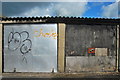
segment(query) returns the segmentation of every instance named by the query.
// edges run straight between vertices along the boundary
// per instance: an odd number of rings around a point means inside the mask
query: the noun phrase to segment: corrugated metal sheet
[[[50,17],[2,17],[2,21],[40,21],[38,20],[45,21],[47,23],[59,23],[74,24],[108,24],[115,25],[120,24],[120,19],[118,18],[119,19],[111,18],[95,18],[81,17],[66,17],[62,16],[64,17],[58,16],[54,16]]]

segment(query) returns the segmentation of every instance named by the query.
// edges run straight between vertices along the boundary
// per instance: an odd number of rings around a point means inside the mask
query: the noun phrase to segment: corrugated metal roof
[[[60,17],[54,16],[56,17],[51,16],[53,17],[2,17],[1,20],[4,21],[31,21],[35,20],[33,21],[41,20],[45,20],[46,23],[59,23],[74,24],[120,24],[120,19],[108,18],[95,18],[81,17],[66,17],[62,16],[64,17],[58,16]]]

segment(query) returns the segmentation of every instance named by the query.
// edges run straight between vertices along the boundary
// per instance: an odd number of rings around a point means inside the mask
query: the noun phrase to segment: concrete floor
[[[104,80],[108,79],[107,80],[113,79],[111,80],[115,79],[113,80],[120,80],[120,73],[118,72],[93,72],[95,73],[91,72],[83,72],[81,73],[4,73],[0,75],[2,75],[2,79],[0,80],[64,80],[62,79],[67,80],[77,80],[86,79],[84,80],[89,79],[93,79],[91,80],[95,79],[96,80],[97,79]]]

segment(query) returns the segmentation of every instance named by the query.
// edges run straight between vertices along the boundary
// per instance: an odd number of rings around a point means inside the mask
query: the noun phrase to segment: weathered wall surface
[[[109,50],[109,56],[115,56],[116,54],[115,50],[116,52],[116,26],[104,25],[66,25],[66,41],[65,52],[67,56],[73,55],[74,57],[74,55],[81,56],[86,56],[88,55],[87,50],[89,48],[108,48]]]
[[[65,47],[66,59],[66,72],[72,72],[89,71],[115,71],[116,66],[116,26],[104,25],[66,25],[66,43]],[[97,48],[96,50],[100,48],[102,48],[98,51],[95,52],[100,52],[94,55],[89,55],[88,50],[88,48]],[[108,52],[102,52],[104,51],[108,50]],[[105,54],[107,53],[107,55]],[[102,49],[103,48],[105,49]]]
[[[109,56],[105,57],[106,56],[102,57],[104,56],[100,57],[102,56],[96,56],[98,57],[94,56],[89,57],[87,56],[73,56],[75,57],[69,56],[71,57],[66,57],[66,72],[76,72],[89,71],[93,71],[94,73],[94,71],[98,72],[101,71],[99,72],[106,71],[115,71],[116,67],[115,69],[115,61],[116,57],[107,57]]]

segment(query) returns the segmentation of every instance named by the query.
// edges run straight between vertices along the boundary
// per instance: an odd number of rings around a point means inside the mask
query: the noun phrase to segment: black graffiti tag
[[[12,51],[14,51],[18,49],[20,49],[21,54],[24,56],[23,60],[26,60],[27,63],[27,60],[25,56],[25,54],[30,52],[32,47],[32,42],[29,38],[29,33],[26,31],[21,31],[23,32],[18,33],[20,32],[10,32],[8,38],[8,49]]]
[[[16,32],[15,33],[11,32],[10,33],[8,37],[8,49],[13,51],[18,49],[21,43],[21,37],[20,33]]]
[[[22,42],[22,47],[21,45],[20,50],[23,55],[31,51],[32,43],[32,42],[29,38],[28,40],[29,36],[29,33],[26,31],[24,31],[20,33],[21,35],[24,34],[22,35],[27,34],[26,37]]]

